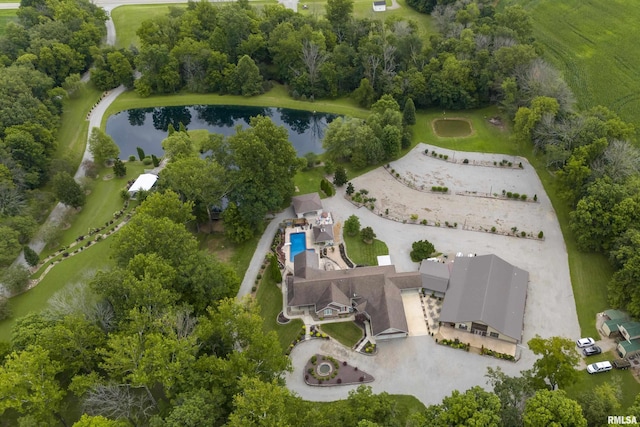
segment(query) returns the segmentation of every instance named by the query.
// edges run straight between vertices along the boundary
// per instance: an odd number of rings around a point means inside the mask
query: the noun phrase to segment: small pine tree
[[[152,156],[151,156],[154,167],[158,167],[160,163],[160,161],[153,153]]]
[[[403,125],[414,125],[416,122],[416,112],[415,105],[412,98],[408,98],[405,104],[403,112]]]
[[[39,261],[39,257],[38,253],[28,246],[25,245],[23,251],[24,249],[24,254],[25,260],[29,266],[33,266],[32,267],[37,265]]]
[[[140,147],[136,147],[137,153],[138,153],[138,157],[140,161],[144,161],[143,160],[146,156],[144,150]]]
[[[114,162],[113,169],[114,174],[118,177],[123,177],[125,176],[127,172],[125,164],[118,158],[116,158]]]
[[[170,123],[168,126],[168,136],[169,136],[173,135],[176,131],[173,125],[173,124]]]
[[[337,187],[341,187],[348,181],[346,171],[344,167],[340,166],[336,168],[333,180],[333,182]]]
[[[352,183],[350,182],[348,182],[346,190],[346,194],[350,196],[355,192],[355,189]]]

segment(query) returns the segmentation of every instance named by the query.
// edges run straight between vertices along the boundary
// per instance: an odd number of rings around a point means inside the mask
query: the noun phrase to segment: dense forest
[[[0,42],[0,217],[0,266],[7,266],[29,239],[54,198],[42,188],[50,181],[64,188],[74,166],[54,156],[63,100],[79,87],[79,74],[89,69],[96,87],[107,90],[123,83],[142,96],[180,91],[229,93],[250,96],[265,92],[274,81],[286,85],[292,98],[313,99],[349,96],[372,111],[366,120],[340,119],[330,125],[325,143],[329,159],[362,167],[392,159],[411,142],[410,127],[413,108],[465,109],[497,102],[514,121],[514,144],[532,144],[557,178],[567,203],[572,205],[571,227],[582,250],[606,253],[618,269],[609,286],[610,302],[640,317],[640,303],[639,156],[634,128],[603,107],[576,112],[571,92],[558,73],[540,58],[541,48],[533,41],[529,16],[518,6],[495,11],[490,1],[409,1],[417,10],[430,13],[440,33],[424,41],[412,21],[355,19],[350,0],[328,0],[325,17],[304,16],[272,4],[256,10],[245,1],[220,6],[198,1],[140,25],[140,49],[101,48],[106,14],[85,0],[22,1],[17,23],[9,24]],[[258,308],[253,300],[234,301],[240,280],[229,266],[199,249],[197,240],[184,224],[207,217],[224,199],[229,202],[222,215],[230,238],[240,242],[261,229],[265,214],[281,207],[293,193],[293,175],[301,165],[280,129],[261,116],[247,128],[228,138],[213,137],[197,148],[185,132],[171,131],[163,146],[171,159],[159,182],[159,191],[148,195],[129,224],[113,237],[114,269],[97,273],[86,286],[76,286],[53,299],[44,311],[19,319],[9,342],[0,346],[0,415],[3,425],[312,426],[537,425],[600,425],[604,416],[620,410],[619,385],[607,383],[581,393],[575,401],[559,390],[575,382],[577,358],[570,341],[536,338],[528,344],[541,357],[532,369],[515,378],[490,370],[487,375],[492,392],[477,387],[448,396],[440,403],[408,416],[386,395],[361,386],[344,401],[321,405],[300,399],[284,388],[282,376],[291,366],[274,333],[264,334]],[[628,412],[640,416],[639,400]]]
[[[55,196],[41,188],[58,173],[62,179],[74,174],[76,166],[64,158],[53,158],[57,148],[56,138],[65,98],[74,92],[80,84],[80,73],[88,70],[93,61],[92,51],[100,46],[105,33],[106,13],[87,0],[53,2],[37,1],[23,1],[18,12],[18,22],[9,23],[0,42],[0,175],[0,268],[8,266],[32,236],[38,223],[44,220],[49,211]]]

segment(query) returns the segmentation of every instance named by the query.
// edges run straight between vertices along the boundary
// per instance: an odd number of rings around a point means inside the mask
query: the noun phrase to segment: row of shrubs
[[[461,342],[457,338],[453,340],[443,339],[439,341],[436,338],[436,343],[438,343],[442,345],[450,346],[450,347],[458,349],[462,349],[466,351],[469,351],[470,345],[469,343],[465,343]]]
[[[336,191],[334,185],[327,180],[327,179],[323,178],[320,183],[320,189],[329,197],[334,196]]]
[[[496,358],[501,359],[512,361],[515,361],[515,357],[512,355],[498,352],[482,347],[481,350],[481,354],[491,356]]]
[[[516,192],[507,192],[506,190],[502,190],[502,195],[510,199],[520,200],[525,201],[529,198],[526,194],[520,194]],[[537,194],[535,194],[533,200],[537,202]]]
[[[432,186],[431,189],[432,192],[437,192],[448,193],[449,190],[448,187],[434,186]]]

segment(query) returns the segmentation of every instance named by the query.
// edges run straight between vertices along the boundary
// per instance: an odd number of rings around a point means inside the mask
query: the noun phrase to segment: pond
[[[192,105],[194,106],[160,107],[128,110],[120,112],[109,117],[106,126],[106,133],[110,135],[121,150],[120,157],[125,159],[132,155],[137,156],[136,147],[141,147],[147,155],[154,154],[159,157],[163,155],[161,143],[166,137],[169,123],[177,130],[181,123],[189,130],[205,129],[213,133],[228,135],[235,134],[235,126],[248,127],[250,118],[259,115],[270,117],[276,125],[285,127],[289,134],[289,139],[300,157],[310,152],[318,154],[323,152],[322,141],[326,127],[338,115],[280,108],[208,105]]]
[[[464,119],[437,119],[433,121],[433,125],[434,131],[438,137],[464,137],[472,135],[472,128],[470,122]]]

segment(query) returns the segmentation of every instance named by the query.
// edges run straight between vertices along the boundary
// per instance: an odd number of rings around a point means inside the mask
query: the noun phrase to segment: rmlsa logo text
[[[608,424],[612,424],[629,425],[637,424],[637,421],[635,416],[608,416],[608,421],[607,419]]]

